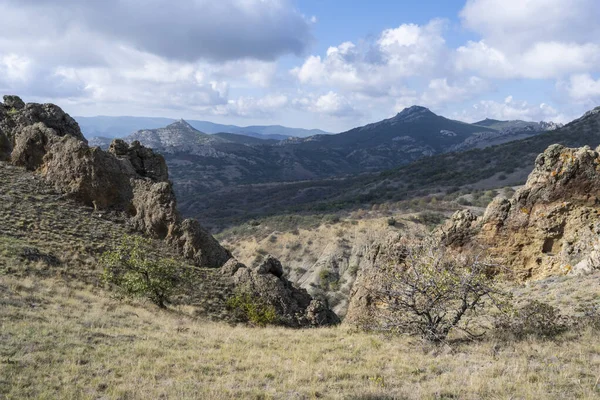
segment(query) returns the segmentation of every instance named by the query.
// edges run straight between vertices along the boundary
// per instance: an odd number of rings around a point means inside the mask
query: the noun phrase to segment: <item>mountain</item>
[[[475,122],[474,125],[482,126],[502,131],[526,130],[535,131],[551,131],[560,128],[565,125],[559,123],[540,121],[542,122],[537,122],[517,120],[504,121],[485,118],[487,119],[477,122]]]
[[[168,125],[177,121],[174,119],[166,118],[119,116],[120,117],[102,116],[95,117],[74,117],[79,124],[84,135],[89,139],[95,137],[122,138],[134,132],[144,129],[157,129]],[[233,133],[257,138],[277,140],[284,140],[290,137],[303,137],[312,136],[318,134],[329,134],[331,133],[316,129],[311,130],[298,128],[291,128],[277,125],[271,126],[253,126],[243,127],[232,125],[226,125],[218,124],[206,121],[188,120],[187,122],[196,129],[209,134],[222,133]]]
[[[129,143],[136,140],[147,146],[155,149],[176,148],[180,151],[192,151],[198,146],[203,146],[224,141],[222,138],[204,133],[196,129],[185,120],[181,119],[162,128],[154,129],[144,129],[131,134],[126,138]]]
[[[559,144],[569,147],[600,146],[600,106],[561,128],[519,140],[484,148],[477,148],[461,152],[449,152],[420,159],[408,164],[380,172],[307,181],[233,186],[202,193],[193,197],[183,196],[180,204],[184,213],[198,217],[214,228],[239,223],[266,215],[285,215],[291,213],[331,213],[361,209],[369,209],[373,204],[392,203],[434,194],[438,196],[450,195],[461,190],[490,189],[508,186],[522,185],[533,168],[536,157],[552,144]]]
[[[203,205],[197,203],[198,194],[246,184],[266,184],[321,179],[386,170],[442,153],[486,146],[532,136],[542,132],[520,131],[508,132],[452,120],[435,114],[425,107],[413,106],[402,111],[392,118],[334,135],[317,135],[306,138],[292,138],[282,141],[271,141],[245,138],[239,135],[224,133],[209,135],[198,130],[191,123],[182,120],[162,128],[141,130],[127,137],[127,141],[137,140],[163,154],[166,158],[180,203],[189,215],[195,215]]]

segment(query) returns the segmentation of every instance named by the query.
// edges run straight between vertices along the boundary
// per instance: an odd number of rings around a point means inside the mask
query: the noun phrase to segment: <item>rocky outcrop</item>
[[[488,248],[491,253],[501,259],[517,279],[524,280],[574,272],[590,271],[599,267],[598,250],[600,243],[600,148],[593,150],[587,147],[573,149],[554,144],[536,158],[535,167],[524,187],[517,191],[511,199],[497,199],[490,204],[483,217],[466,224],[465,219],[457,213],[445,230],[452,233],[461,240],[449,240],[447,244],[466,252],[472,246],[482,246]]]
[[[460,210],[453,215],[450,220],[442,229],[441,235],[443,243],[450,246],[455,245],[463,245],[474,235],[474,229],[473,225],[477,218],[470,210]]]
[[[57,106],[50,104],[26,104],[16,96],[4,96],[4,103],[0,105],[0,159],[9,160],[15,165],[40,173],[60,191],[79,202],[101,211],[122,213],[126,215],[132,227],[153,237],[163,239],[172,244],[197,265],[204,267],[221,267],[232,256],[214,238],[200,227],[197,221],[183,220],[177,210],[174,192],[168,178],[168,170],[163,157],[135,142],[128,145],[121,140],[114,140],[107,153],[96,147],[89,147],[76,122]]]
[[[331,325],[339,323],[339,319],[336,314],[320,301],[312,298],[305,289],[297,288],[283,276],[283,269],[281,263],[269,255],[257,268],[248,268],[241,264],[231,261],[225,268],[224,273],[230,275],[233,271],[233,280],[237,289],[261,298],[275,308],[280,323],[290,327],[319,326]]]
[[[387,276],[385,270],[386,266],[402,264],[406,257],[406,250],[409,245],[408,240],[397,234],[391,234],[385,239],[378,243],[374,243],[368,254],[368,265],[360,269],[355,282],[350,293],[350,300],[347,313],[344,319],[345,324],[371,329],[384,317],[387,304],[389,300],[380,296],[381,289],[386,284]]]
[[[77,201],[104,213],[114,213],[125,215],[130,226],[140,232],[166,241],[197,266],[211,268],[224,267],[221,275],[230,280],[233,286],[248,289],[274,306],[282,323],[289,326],[320,326],[339,322],[336,315],[322,303],[314,299],[303,289],[296,289],[283,275],[283,268],[277,259],[269,258],[256,269],[250,269],[236,260],[195,220],[181,218],[171,183],[168,179],[168,170],[163,157],[135,141],[129,144],[117,139],[112,142],[107,152],[97,147],[89,147],[82,135],[76,122],[58,107],[50,104],[24,104],[17,96],[6,96],[4,104],[0,103],[0,160],[8,160],[13,164],[39,173],[60,192]]]

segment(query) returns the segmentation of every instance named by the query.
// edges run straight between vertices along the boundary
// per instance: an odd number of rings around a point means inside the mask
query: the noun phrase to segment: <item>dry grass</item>
[[[443,347],[425,347],[415,339],[386,337],[349,331],[343,327],[307,330],[290,330],[282,328],[250,328],[192,319],[177,310],[161,311],[149,305],[117,303],[93,287],[52,279],[0,277],[0,397],[9,399],[32,398],[105,398],[109,399],[186,398],[277,398],[466,399],[530,399],[599,398],[598,384],[600,376],[600,338],[593,332],[571,333],[555,342],[534,340],[508,344],[486,341],[475,343],[456,343]]]

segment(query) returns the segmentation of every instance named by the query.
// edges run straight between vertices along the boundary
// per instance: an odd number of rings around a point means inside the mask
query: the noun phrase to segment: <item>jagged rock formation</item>
[[[387,300],[379,296],[379,291],[385,284],[385,277],[384,268],[388,265],[402,263],[406,255],[405,249],[409,245],[406,239],[397,234],[391,234],[385,239],[378,243],[374,243],[371,248],[368,255],[368,265],[360,269],[358,275],[350,293],[350,299],[347,313],[344,319],[345,324],[367,328],[373,328],[375,321],[381,318],[381,315],[387,307]]]
[[[129,145],[119,139],[113,142],[108,152],[88,146],[76,122],[57,106],[50,104],[26,104],[16,96],[4,96],[4,104],[0,105],[0,130],[1,158],[31,171],[38,171],[60,191],[84,204],[100,210],[125,213],[134,228],[153,237],[163,239],[180,249],[184,255],[193,260],[197,265],[205,267],[220,267],[231,257],[230,253],[219,245],[215,239],[200,227],[196,221],[183,220],[177,211],[175,196],[168,178],[168,170],[163,157],[135,142]]]
[[[541,278],[552,275],[589,271],[600,267],[599,253],[600,245],[600,147],[595,150],[586,147],[574,149],[552,144],[544,153],[539,155],[525,186],[516,192],[511,199],[497,199],[489,205],[483,217],[477,219],[464,217],[465,212],[458,212],[444,229],[443,237],[447,244],[466,252],[473,245],[486,247],[508,267],[517,279]]]
[[[336,314],[327,308],[325,304],[318,300],[314,300],[305,289],[297,288],[283,276],[283,267],[277,259],[269,256],[257,268],[248,268],[235,261],[230,261],[223,270],[224,274],[232,276],[235,286],[244,291],[260,297],[274,307],[279,317],[281,323],[287,326],[295,327],[308,326],[319,326],[330,325],[339,323],[339,319]]]
[[[12,164],[38,173],[59,192],[102,213],[124,215],[131,227],[152,237],[164,240],[197,266],[205,268],[217,268],[226,265],[220,278],[211,280],[224,288],[247,287],[256,295],[268,300],[275,306],[280,320],[288,326],[314,326],[331,324],[338,322],[337,316],[320,302],[314,300],[305,290],[296,288],[284,278],[280,262],[271,258],[256,270],[247,268],[238,262],[195,220],[181,218],[164,158],[136,141],[128,144],[121,140],[114,140],[107,151],[88,146],[75,121],[55,105],[24,104],[17,96],[4,96],[4,104],[0,103],[0,160],[8,161]]]

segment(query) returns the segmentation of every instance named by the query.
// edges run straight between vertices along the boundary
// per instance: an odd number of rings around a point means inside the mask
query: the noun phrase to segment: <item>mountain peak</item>
[[[404,109],[392,119],[406,122],[415,120],[430,116],[435,116],[435,114],[425,107],[414,105]]]
[[[196,129],[186,121],[183,119],[179,119],[179,120],[173,123],[169,124],[166,128],[185,129],[192,130],[196,131]]]

